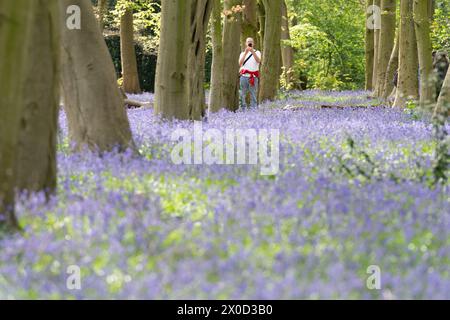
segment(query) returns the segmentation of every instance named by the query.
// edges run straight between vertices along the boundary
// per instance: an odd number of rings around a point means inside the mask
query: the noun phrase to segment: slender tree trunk
[[[127,9],[124,13],[121,18],[120,28],[121,56],[122,67],[123,81],[123,88],[126,93],[130,93],[134,94],[141,93],[136,56],[135,45],[134,40],[133,9]]]
[[[413,14],[413,0],[401,0],[401,22],[399,31],[400,35],[399,60],[399,70],[398,85],[394,107],[403,108],[408,100],[412,99],[416,100],[418,96],[418,65],[417,46],[414,27]]]
[[[28,38],[27,34],[30,28],[34,5],[27,0],[1,0],[0,5],[0,115],[0,229],[13,230],[18,229],[18,224],[14,214],[14,204],[16,180],[16,162],[18,151],[19,128],[20,118],[24,102],[21,86],[25,78],[26,64],[28,59],[26,42]]]
[[[378,79],[378,57],[379,51],[380,31],[381,31],[380,26],[376,25],[374,31],[374,62],[373,73],[372,86],[375,91]],[[376,8],[380,8],[381,2],[381,0],[373,0],[373,4]],[[373,13],[377,15],[377,12]]]
[[[165,118],[170,119],[189,119],[188,96],[188,84],[189,78],[187,74],[187,70],[189,47],[189,40],[190,20],[189,22],[191,1],[163,0],[162,5],[161,30],[160,41],[156,75],[155,98],[155,110]]]
[[[394,45],[395,40],[396,18],[396,0],[381,0],[381,26],[379,44],[378,52],[377,57],[378,61],[377,66],[377,83],[375,89],[375,95],[381,97],[385,86],[386,75],[387,69]]]
[[[212,28],[211,32],[212,36],[213,56],[211,75],[211,82],[209,102],[209,110],[212,112],[217,112],[224,107],[222,86],[223,82],[224,60],[222,40],[222,9],[221,0],[214,0],[213,7]]]
[[[372,28],[372,24],[366,24],[365,43],[365,89],[371,91],[373,89],[374,53],[374,29]],[[369,7],[373,5],[373,0],[366,0],[366,21],[371,18],[372,14],[373,13],[369,13]]]
[[[98,8],[99,20],[99,24],[102,34],[104,30],[105,15],[107,14],[108,8],[108,0],[98,0]]]
[[[276,98],[279,82],[280,71],[281,38],[282,12],[282,4],[283,0],[263,0],[266,14],[266,21],[264,43],[264,49],[261,74],[260,101],[273,100]]]
[[[259,37],[260,51],[263,52],[264,50],[264,37],[265,33],[266,17],[265,9],[263,4],[261,0],[257,2],[257,7],[259,26]]]
[[[383,91],[382,93],[382,97],[385,101],[389,96],[394,88],[393,80],[394,78],[395,72],[398,71],[399,57],[399,35],[397,35],[396,38],[395,44],[390,57],[389,63],[387,68]]]
[[[208,26],[213,4],[213,0],[194,0],[191,9],[190,42],[188,64],[189,88],[189,100],[188,100],[190,120],[201,120],[206,111],[205,92],[204,84],[205,76],[206,39],[206,35]]]
[[[434,117],[439,116],[445,119],[445,118],[450,116],[450,68],[449,68],[441,90],[441,92],[436,105],[434,113]]]
[[[241,48],[245,50],[245,43],[246,39],[250,37],[254,39],[255,43],[254,42],[255,47],[259,47],[258,28],[258,16],[257,11],[258,9],[257,0],[242,0],[243,4],[245,7],[243,11],[242,27],[241,38]]]
[[[225,0],[225,9],[226,15],[224,25],[223,39],[224,57],[223,84],[223,103],[228,110],[234,111],[238,109],[239,105],[238,95],[239,91],[238,81],[239,57],[241,51],[240,44],[241,25],[242,15],[240,12],[234,13],[232,10],[242,3],[242,0]]]
[[[415,29],[417,43],[420,73],[420,103],[422,107],[431,104],[435,99],[435,84],[433,80],[432,43],[431,44],[429,13],[429,5],[428,1],[420,0],[413,0]]]
[[[281,35],[282,45],[281,43],[282,49],[281,53],[282,57],[282,62],[284,71],[285,79],[284,79],[288,89],[296,89],[300,88],[294,69],[294,51],[290,43],[291,40],[289,26],[289,20],[287,6],[284,0],[282,2],[282,30]]]
[[[122,96],[118,87],[116,75],[111,57],[96,20],[90,0],[59,0],[61,14],[63,18],[62,26],[62,84],[64,100],[64,105],[68,120],[70,139],[75,149],[79,150],[85,147],[102,152],[111,150],[117,147],[123,150],[133,145],[130,127],[127,117]],[[71,5],[80,6],[82,15],[81,22],[81,30],[69,30],[66,26],[66,10]]]
[[[51,194],[56,188],[56,160],[57,126],[59,103],[59,59],[60,49],[59,36],[60,24],[58,6],[58,0],[33,0],[37,4],[32,18],[33,27],[28,45],[28,52],[32,52],[33,60],[40,63],[31,63],[25,72],[25,81],[22,86],[24,105],[20,121],[20,129],[18,146],[17,169],[17,187],[21,190],[25,190],[34,192],[43,191]]]

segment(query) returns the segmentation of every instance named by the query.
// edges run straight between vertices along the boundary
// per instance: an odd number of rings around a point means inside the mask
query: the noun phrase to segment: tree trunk
[[[17,187],[21,190],[35,192],[44,191],[48,194],[55,191],[57,178],[56,173],[57,169],[56,164],[57,128],[59,102],[59,56],[60,52],[59,39],[60,21],[58,17],[59,13],[57,0],[34,0],[37,4],[32,18],[33,27],[28,45],[28,52],[32,52],[34,61],[39,61],[39,63],[32,63],[25,72],[25,81],[22,86],[22,92],[24,104],[20,121],[20,129],[18,146],[17,171]]]
[[[211,32],[212,36],[213,58],[211,72],[211,81],[209,103],[209,108],[210,112],[217,112],[224,107],[222,85],[223,81],[224,61],[222,38],[222,9],[221,0],[214,0],[213,7],[212,28]]]
[[[264,41],[265,29],[266,19],[266,15],[263,3],[259,0],[257,4],[258,19],[259,25],[259,37],[260,51],[263,52],[264,50]]]
[[[117,147],[122,150],[133,146],[131,132],[124,105],[123,99],[117,84],[117,80],[113,62],[94,15],[91,2],[87,0],[59,0],[61,14],[64,18],[62,30],[62,84],[65,110],[67,114],[70,140],[77,151],[85,147],[98,151],[110,151]],[[80,7],[82,12],[81,25],[81,30],[70,30],[65,26],[66,10],[71,5],[76,5]]]
[[[189,35],[190,25],[189,17],[191,1],[163,0],[162,7],[160,41],[156,75],[155,96],[155,111],[166,119],[178,119],[185,120],[189,119],[188,96],[188,84],[189,78],[187,74],[187,70],[189,47]]]
[[[223,39],[224,57],[223,82],[223,105],[229,110],[234,111],[238,109],[239,105],[239,89],[238,82],[239,56],[241,51],[240,44],[241,25],[242,15],[239,11],[235,13],[232,10],[242,3],[242,0],[225,0],[225,9],[226,15],[224,25]]]
[[[281,40],[282,10],[282,4],[283,0],[263,0],[266,14],[266,21],[264,41],[264,51],[262,59],[261,77],[260,98],[261,101],[272,100],[276,99],[279,82],[279,78],[281,67],[280,68]]]
[[[104,28],[105,14],[106,16],[108,9],[108,0],[98,0],[98,5],[99,23],[100,29],[103,34]]]
[[[396,20],[396,0],[382,0],[381,5],[381,26],[379,44],[378,52],[377,57],[378,60],[377,65],[377,83],[375,87],[375,95],[379,97],[383,96],[383,90],[385,86],[386,74],[388,66],[393,49],[395,40]]]
[[[205,116],[206,108],[204,83],[205,77],[206,38],[206,35],[213,3],[213,0],[194,0],[191,7],[190,38],[188,64],[188,71],[189,81],[188,85],[189,89],[188,103],[189,109],[189,116],[191,120],[200,120]]]
[[[397,35],[394,47],[392,51],[387,69],[384,83],[384,87],[382,92],[382,96],[383,100],[389,99],[388,98],[394,88],[393,80],[394,78],[395,72],[398,71],[399,57],[399,35]]]
[[[374,56],[374,29],[370,26],[366,24],[365,43],[365,83],[365,89],[370,91],[373,90],[373,86]],[[369,7],[373,5],[373,0],[366,0],[366,21],[371,18],[372,14],[373,13],[369,13]]]
[[[438,101],[435,108],[434,115],[435,117],[439,116],[445,119],[445,118],[450,116],[450,68],[449,68],[444,82],[441,91]]]
[[[250,37],[254,39],[254,44],[255,48],[259,48],[258,27],[258,18],[257,11],[258,9],[257,0],[243,0],[242,2],[245,7],[243,11],[242,27],[241,38],[241,48],[244,50],[246,46],[245,45],[246,39]]]
[[[415,30],[417,43],[420,72],[420,103],[422,107],[429,105],[435,100],[435,84],[433,80],[432,51],[432,46],[430,34],[429,7],[428,1],[420,0],[414,0],[414,14]]]
[[[376,25],[374,31],[374,58],[373,75],[372,84],[373,90],[375,90],[377,85],[378,77],[377,79],[378,73],[378,55],[379,51],[380,31],[380,26]],[[380,8],[381,0],[373,0],[373,5],[378,8]],[[376,10],[373,14],[377,14]]]
[[[300,88],[294,69],[294,51],[290,43],[291,39],[290,35],[289,24],[288,10],[287,9],[286,2],[283,0],[282,3],[282,29],[281,36],[282,44],[281,42],[282,49],[281,53],[285,79],[284,80],[288,89],[296,89]]]
[[[399,67],[398,86],[394,103],[394,107],[403,108],[408,100],[412,99],[416,100],[418,96],[418,66],[417,47],[414,27],[413,14],[413,0],[401,0],[401,20],[399,32],[400,33],[399,62]]]
[[[23,93],[20,89],[24,79],[24,72],[26,71],[27,51],[26,43],[27,35],[31,22],[32,9],[28,0],[1,0],[0,5],[0,107],[0,222],[0,231],[7,230],[13,230],[18,228],[18,224],[14,214],[15,183],[16,175],[15,165],[18,151],[19,123],[24,101],[23,97]]]
[[[123,88],[126,93],[137,94],[142,92],[140,87],[134,39],[133,10],[131,9],[127,9],[121,17],[120,28],[121,57],[122,66],[123,84]]]

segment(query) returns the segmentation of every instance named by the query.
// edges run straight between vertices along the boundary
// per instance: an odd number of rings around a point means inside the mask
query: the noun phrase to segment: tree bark
[[[188,68],[189,39],[190,21],[189,22],[191,1],[163,0],[162,7],[160,41],[156,75],[155,94],[155,111],[163,117],[167,119],[176,119],[185,120],[189,119],[188,96],[188,84],[189,78],[187,74]]]
[[[380,30],[379,26],[376,26],[374,30],[374,60],[373,73],[372,86],[375,91],[376,87],[378,79],[378,56],[379,52]],[[378,8],[380,8],[381,4],[381,0],[373,0],[373,5]],[[376,14],[376,13],[377,12],[373,13]]]
[[[105,14],[106,16],[108,9],[108,0],[98,0],[98,4],[99,22],[99,26],[102,33],[103,33],[104,29]]]
[[[279,84],[279,78],[281,69],[280,64],[281,60],[280,56],[281,52],[281,36],[282,14],[282,4],[283,0],[263,0],[266,14],[266,21],[264,41],[264,51],[262,59],[261,77],[260,96],[260,101],[273,100],[276,98]]]
[[[378,59],[377,66],[377,83],[375,87],[375,95],[381,98],[383,94],[383,90],[385,86],[386,74],[388,66],[393,49],[395,40],[396,18],[396,0],[381,0],[381,26],[379,44],[377,58]]]
[[[59,14],[57,0],[34,0],[37,4],[32,19],[33,28],[28,46],[28,52],[32,52],[34,61],[39,61],[39,63],[31,63],[25,72],[25,81],[22,86],[24,105],[20,121],[20,129],[18,145],[17,172],[17,187],[21,190],[36,192],[44,191],[48,194],[55,192],[57,179],[56,155],[57,135],[57,127],[59,104],[59,75],[60,35]]]
[[[257,4],[257,0],[242,0],[243,4],[245,7],[243,11],[242,27],[241,38],[241,49],[244,50],[246,46],[245,47],[245,43],[246,39],[250,37],[254,39],[254,46],[258,49],[260,40],[258,37],[258,18],[257,11],[258,9]]]
[[[366,25],[365,42],[365,82],[365,89],[369,91],[373,90],[373,83],[374,61],[374,29],[369,27],[369,25]],[[373,0],[366,0],[366,21],[371,18],[372,13],[369,13],[369,7],[373,5]]]
[[[260,51],[263,52],[264,50],[264,37],[265,33],[266,15],[264,5],[263,6],[262,0],[259,0],[257,4],[257,9],[259,25],[259,35]]]
[[[440,116],[441,117],[445,119],[445,118],[450,116],[450,68],[449,68],[441,90],[441,92],[436,105],[434,113],[434,117]]]
[[[420,0],[413,0],[415,29],[417,43],[420,74],[420,103],[422,107],[429,105],[435,100],[435,84],[433,80],[432,44],[430,34],[430,23],[429,19],[430,15],[429,11],[429,5],[428,1]]]
[[[390,57],[389,63],[387,68],[383,91],[382,94],[382,99],[386,100],[392,92],[394,88],[393,80],[394,78],[395,72],[398,71],[399,57],[399,35],[397,35],[396,38],[395,44]]]
[[[109,52],[100,30],[92,8],[90,0],[59,0],[60,8],[63,19],[62,24],[62,85],[64,100],[64,107],[67,115],[69,128],[69,137],[76,151],[87,147],[98,152],[110,151],[116,148],[124,150],[130,147],[134,147],[130,127],[124,106],[124,102],[117,84],[115,69]],[[70,30],[65,26],[66,10],[71,5],[80,6],[82,15],[81,22],[81,30]]]
[[[206,35],[212,8],[213,0],[194,0],[191,6],[190,37],[188,64],[188,70],[189,82],[188,86],[189,94],[188,98],[189,116],[191,120],[200,120],[205,116],[206,108],[204,83],[205,77],[206,40]]]
[[[284,80],[288,89],[296,89],[300,88],[299,82],[296,76],[294,69],[294,50],[290,44],[291,39],[290,35],[289,22],[288,12],[286,2],[283,0],[282,3],[282,27],[281,38],[282,42],[281,45],[282,49],[281,53],[285,79]]]
[[[123,84],[123,88],[126,93],[137,94],[142,92],[140,87],[136,55],[134,39],[134,26],[133,9],[126,9],[124,13],[121,17],[120,28],[121,58],[122,66]]]
[[[398,86],[394,103],[394,107],[403,108],[408,100],[412,99],[415,100],[418,98],[418,65],[417,46],[414,27],[413,14],[413,0],[401,0],[401,20],[399,32],[400,36],[399,51],[399,69]]]
[[[234,111],[238,109],[239,105],[239,89],[238,82],[239,56],[241,51],[240,44],[241,24],[242,16],[241,12],[233,12],[233,9],[242,3],[242,0],[225,0],[225,10],[227,13],[225,19],[223,37],[224,58],[223,81],[223,102],[225,107],[229,110]]]
[[[211,32],[212,36],[213,58],[211,72],[209,107],[210,112],[217,112],[224,107],[222,85],[223,81],[224,61],[224,54],[222,40],[222,9],[221,0],[214,0],[213,6],[212,23],[212,28]]]

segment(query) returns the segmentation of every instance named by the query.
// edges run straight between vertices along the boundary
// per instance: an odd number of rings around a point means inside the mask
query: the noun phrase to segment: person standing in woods
[[[240,97],[241,103],[240,107],[243,111],[247,108],[247,104],[246,100],[248,91],[250,94],[250,109],[256,109],[258,105],[258,100],[257,102],[259,79],[260,75],[259,72],[259,68],[261,61],[261,52],[254,49],[254,41],[251,37],[246,40],[246,47],[245,51],[241,53],[239,60],[240,70]]]

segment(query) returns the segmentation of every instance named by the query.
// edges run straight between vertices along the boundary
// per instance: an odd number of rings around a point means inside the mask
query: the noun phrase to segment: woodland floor
[[[428,120],[401,111],[383,107],[367,97],[367,92],[331,92],[308,91],[295,93],[284,99],[263,105],[260,110],[236,113],[224,112],[210,116],[203,130],[235,128],[279,129],[281,133],[280,170],[276,176],[261,176],[258,166],[173,165],[170,155],[173,145],[170,138],[173,131],[180,128],[192,129],[193,124],[186,122],[164,122],[155,117],[151,109],[129,110],[129,119],[142,157],[112,153],[100,158],[92,154],[73,154],[69,152],[66,121],[62,113],[58,159],[59,171],[58,195],[47,204],[38,194],[30,202],[20,201],[17,210],[25,235],[0,239],[0,298],[57,298],[226,299],[362,298],[369,299],[450,298],[450,194],[448,185],[431,188],[423,178],[428,176],[434,148],[431,125]],[[81,266],[82,289],[73,291],[66,288],[67,267],[71,265]],[[377,265],[381,270],[381,290],[370,290],[366,287],[367,267]],[[152,94],[130,97],[147,102],[152,100]]]

